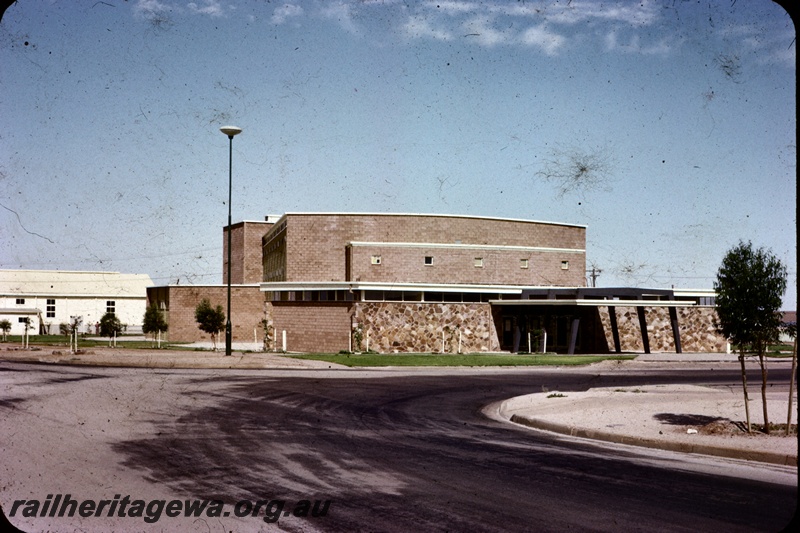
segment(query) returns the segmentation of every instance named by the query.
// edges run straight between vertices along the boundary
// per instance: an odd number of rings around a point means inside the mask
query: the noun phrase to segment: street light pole
[[[242,132],[241,128],[234,126],[224,126],[219,130],[229,138],[229,186],[228,209],[227,242],[227,301],[225,351],[226,356],[232,355],[232,336],[231,313],[231,272],[232,268],[231,261],[231,227],[232,223],[231,212],[232,190],[232,145],[233,137]]]

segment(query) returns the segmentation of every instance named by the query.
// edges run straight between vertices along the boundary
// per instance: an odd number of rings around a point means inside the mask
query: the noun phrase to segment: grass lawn
[[[70,342],[67,336],[61,335],[29,335],[29,345],[32,346],[42,347],[46,346],[53,347],[69,347]],[[152,340],[126,340],[126,336],[117,337],[116,347],[121,347],[133,349],[151,349],[155,346],[156,342]],[[109,347],[109,341],[95,338],[79,336],[78,343],[78,347],[82,349],[97,347]],[[21,346],[23,340],[21,335],[9,335],[5,342],[0,342],[0,346],[16,345]],[[171,343],[172,347],[180,350],[180,345],[175,343]],[[162,347],[167,347],[168,343],[163,341],[161,342]]]
[[[302,354],[288,356],[293,358],[318,360],[353,367],[414,366],[550,366],[585,365],[605,360],[632,360],[636,355],[622,356],[576,356],[544,354],[540,355],[488,354],[373,354]]]

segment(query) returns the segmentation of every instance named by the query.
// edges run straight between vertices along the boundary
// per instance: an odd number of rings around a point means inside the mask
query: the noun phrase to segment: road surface
[[[97,531],[112,530],[177,531],[553,531],[778,531],[790,522],[797,504],[797,469],[594,443],[523,428],[488,418],[481,410],[492,402],[532,392],[665,383],[739,384],[738,369],[599,373],[592,369],[443,370],[419,371],[270,371],[113,369],[0,363],[0,501],[7,516],[18,501],[12,523],[26,531]],[[57,517],[42,511],[45,503],[70,493],[72,499],[117,502],[90,516]],[[119,516],[125,496],[132,501],[183,502],[177,516],[168,516],[165,506],[131,517],[132,504]],[[186,500],[222,501],[221,506],[194,516],[185,516]],[[788,380],[788,372],[776,371],[769,376],[775,381]]]

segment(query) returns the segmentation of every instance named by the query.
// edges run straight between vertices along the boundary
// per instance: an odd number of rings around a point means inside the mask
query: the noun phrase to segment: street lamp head
[[[232,126],[228,125],[230,126],[224,126],[220,128],[220,131],[226,135],[230,138],[242,132],[242,129],[235,126]]]

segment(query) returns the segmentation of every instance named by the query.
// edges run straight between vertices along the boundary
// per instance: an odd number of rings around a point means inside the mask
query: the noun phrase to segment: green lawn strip
[[[68,338],[62,335],[31,335],[28,341],[30,346],[39,348],[46,347],[61,347],[68,348],[70,343]],[[152,349],[157,345],[156,341],[150,340],[126,340],[125,336],[117,337],[116,344],[116,348],[141,349]],[[99,339],[95,337],[79,337],[78,342],[78,347],[82,349],[98,347],[108,347],[113,341]],[[10,335],[5,342],[0,341],[0,346],[4,347],[19,346],[23,343],[22,337],[18,335]],[[181,344],[174,344],[169,346],[171,348],[180,349]],[[161,344],[162,348],[166,348],[168,343],[162,340]]]
[[[624,356],[579,356],[557,355],[510,355],[471,354],[459,355],[431,354],[296,354],[288,357],[309,360],[317,360],[339,364],[351,367],[415,366],[550,366],[585,365],[606,360],[632,360],[636,355]]]

